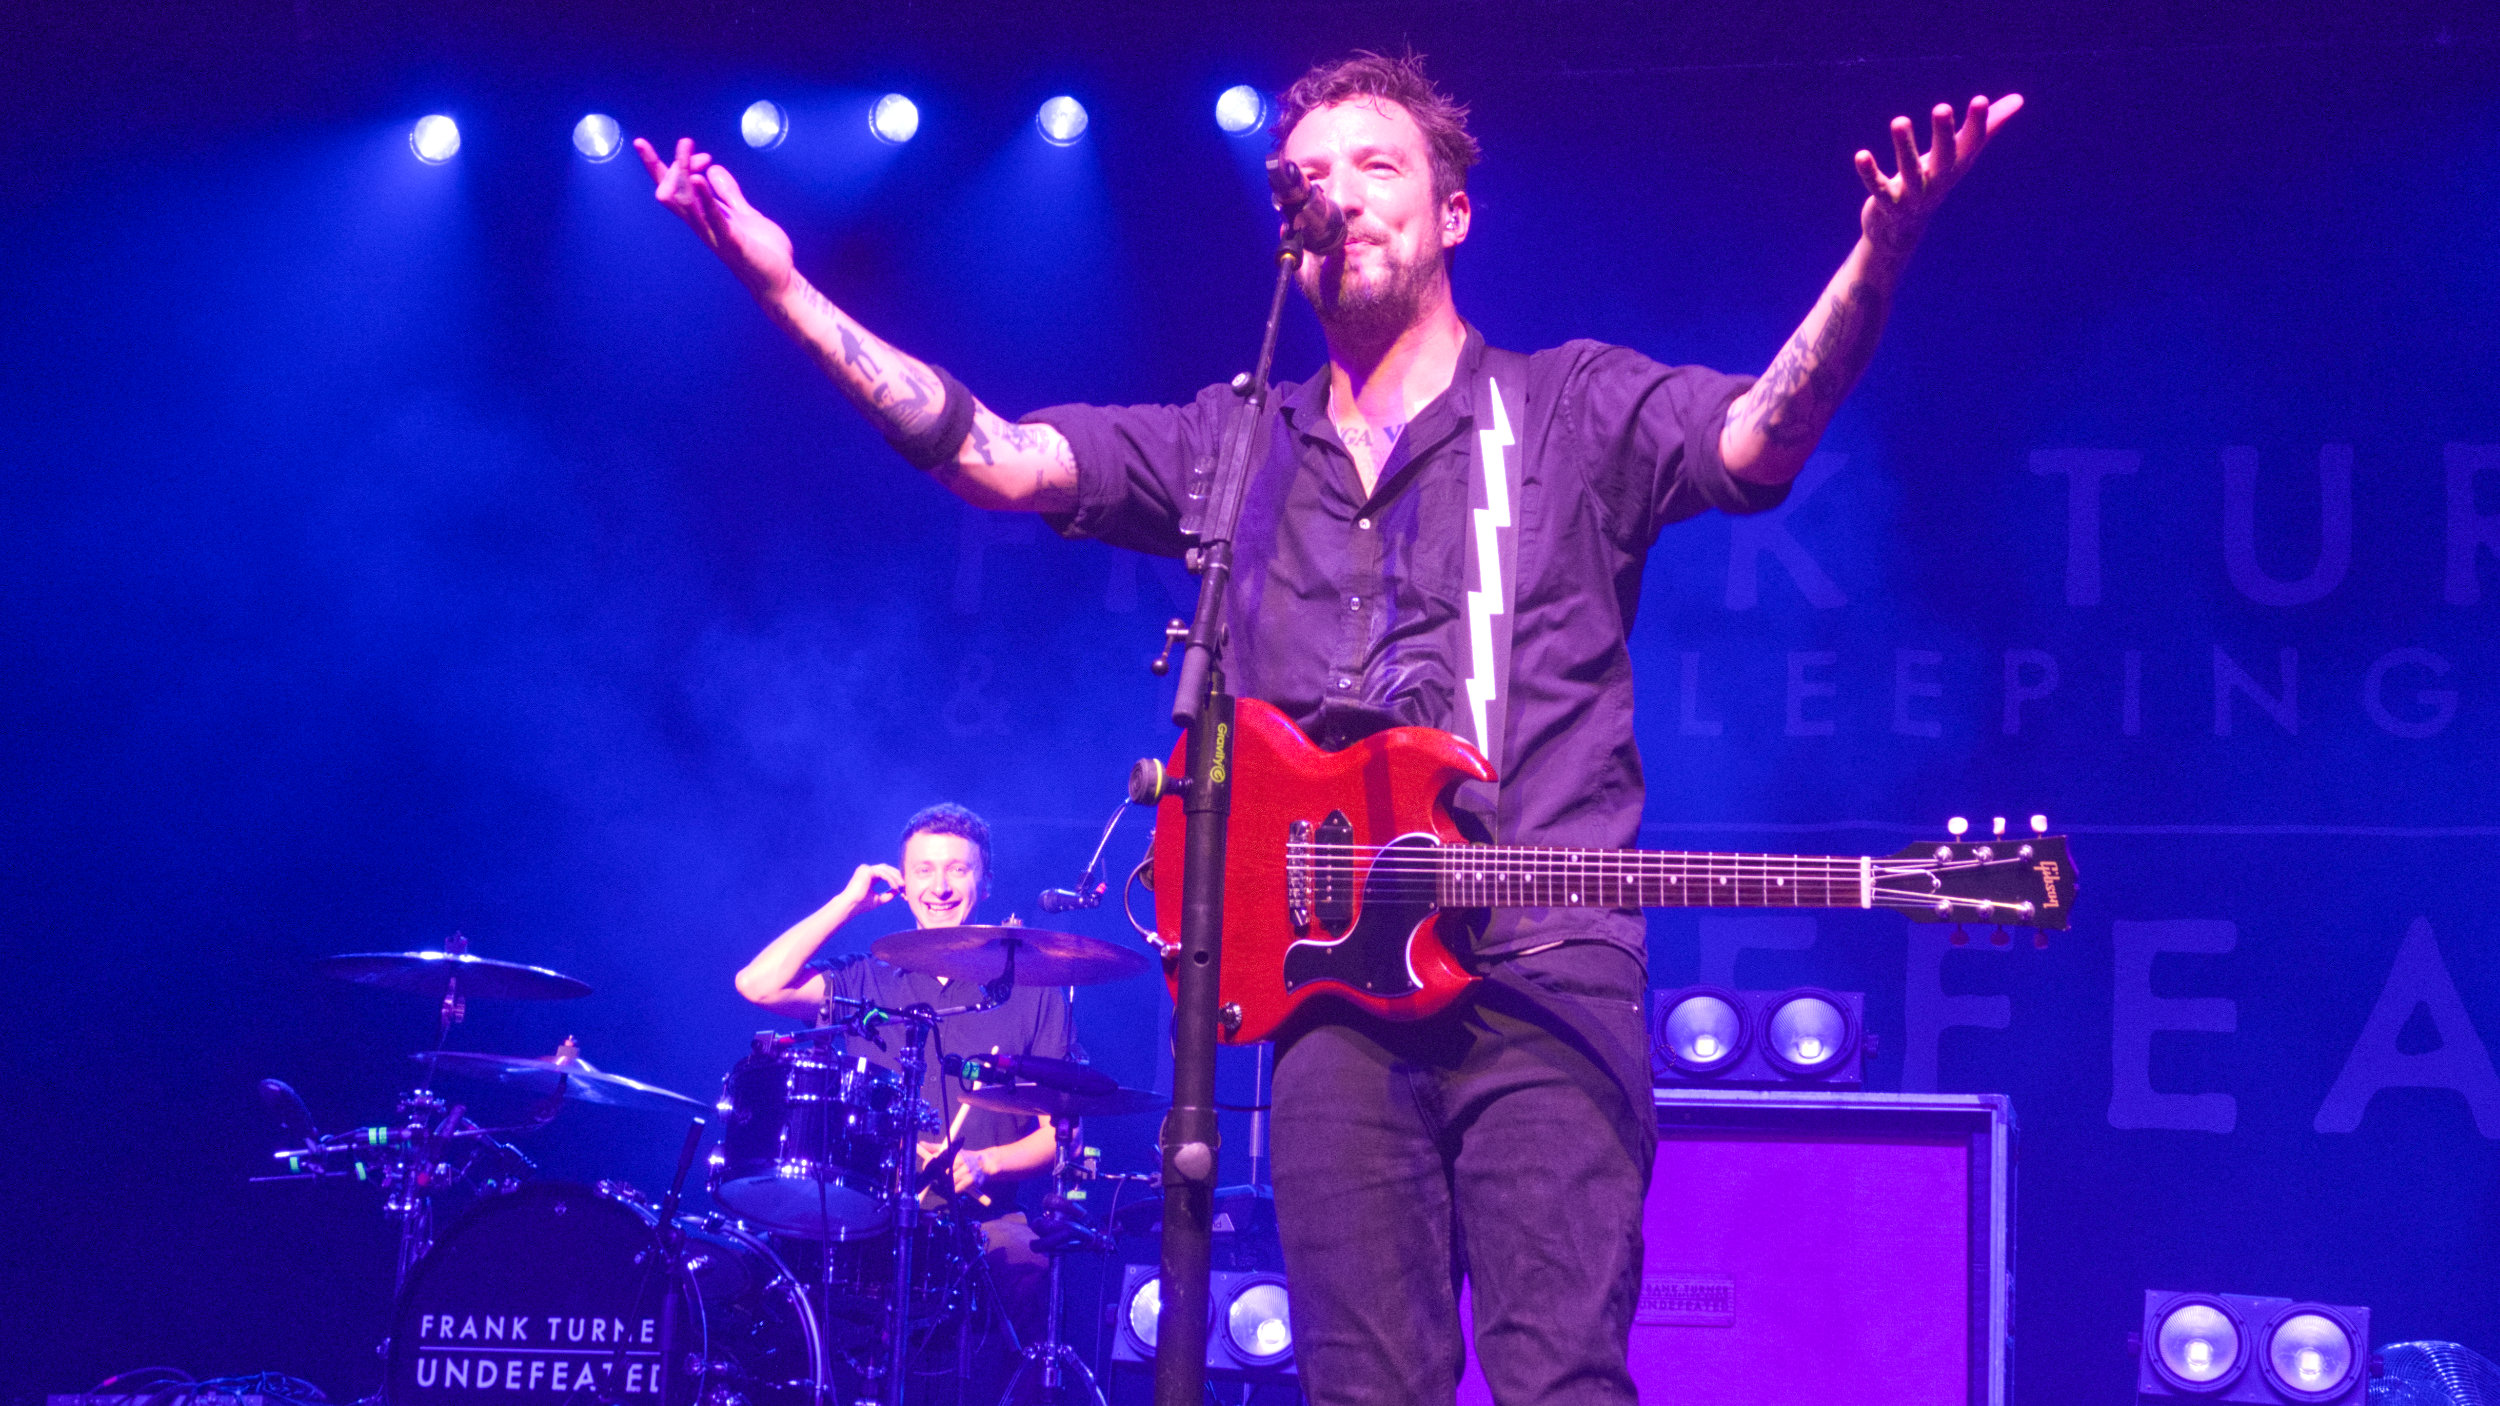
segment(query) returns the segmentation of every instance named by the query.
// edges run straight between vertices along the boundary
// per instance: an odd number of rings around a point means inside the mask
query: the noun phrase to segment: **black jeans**
[[[1317,1406],[1447,1406],[1464,1366],[1456,1293],[1469,1282],[1479,1364],[1501,1406],[1635,1402],[1624,1358],[1642,1262],[1640,1220],[1656,1143],[1641,1000],[1645,975],[1635,955],[1605,943],[1577,943],[1498,962],[1465,1001],[1437,1018],[1407,1023],[1377,1021],[1342,1008],[1279,1044],[1273,1092],[1273,1172],[1303,1389]]]

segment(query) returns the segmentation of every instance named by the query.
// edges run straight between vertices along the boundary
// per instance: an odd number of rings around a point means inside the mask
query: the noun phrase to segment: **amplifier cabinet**
[[[2004,1096],[1673,1087],[1654,1091],[1661,1138],[1643,1221],[1645,1265],[1629,1350],[1630,1368],[1645,1403],[1744,1401],[1750,1406],[2005,1406],[2010,1365],[2012,1138],[2010,1103]],[[1471,1355],[1459,1406],[1490,1406],[1490,1397]]]

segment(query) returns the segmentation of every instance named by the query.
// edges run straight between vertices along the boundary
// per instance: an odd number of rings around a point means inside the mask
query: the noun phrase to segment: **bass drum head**
[[[543,1182],[477,1204],[444,1236],[415,1268],[394,1316],[383,1395],[394,1406],[558,1406],[595,1399],[677,1406],[741,1396],[756,1406],[799,1406],[814,1395],[812,1327],[794,1301],[792,1280],[769,1249],[751,1238],[690,1229],[683,1268],[672,1272],[649,1211],[603,1189]]]

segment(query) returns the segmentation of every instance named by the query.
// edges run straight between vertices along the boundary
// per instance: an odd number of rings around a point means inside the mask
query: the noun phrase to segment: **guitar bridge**
[[[1313,893],[1311,844],[1314,826],[1307,820],[1294,820],[1289,827],[1286,855],[1286,877],[1285,888],[1289,920],[1297,933],[1307,933],[1310,925]]]

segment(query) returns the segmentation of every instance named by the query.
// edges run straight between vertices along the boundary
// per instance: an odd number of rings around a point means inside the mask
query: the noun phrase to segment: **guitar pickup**
[[[1314,827],[1309,820],[1294,820],[1289,827],[1286,855],[1285,891],[1290,923],[1296,932],[1307,934],[1310,925],[1312,902],[1311,843]]]
[[[1315,827],[1312,868],[1312,911],[1320,927],[1332,937],[1342,937],[1354,927],[1355,866],[1352,847],[1353,829],[1343,811],[1333,811]]]

